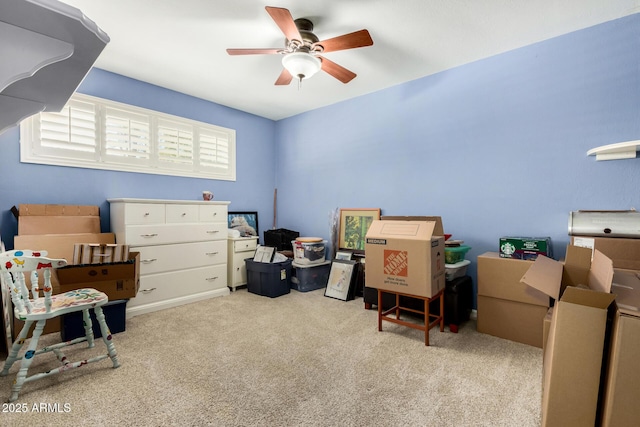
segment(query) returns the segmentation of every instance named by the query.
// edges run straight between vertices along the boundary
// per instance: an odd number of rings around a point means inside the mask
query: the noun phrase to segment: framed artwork
[[[340,219],[339,234],[338,249],[349,249],[358,252],[363,253],[365,248],[365,237],[369,227],[374,219],[376,220],[380,219],[380,208],[366,208],[364,209],[340,209]]]
[[[335,258],[339,260],[351,260],[352,258],[352,252],[346,251],[337,251],[336,254]]]
[[[256,249],[253,260],[256,262],[269,263],[273,260],[275,253],[275,247],[260,246],[260,244]]]
[[[354,298],[354,276],[356,261],[350,260],[341,260],[335,259],[332,262],[328,280],[324,295],[327,297],[335,298],[344,301],[350,300]]]
[[[248,211],[246,212],[228,212],[228,228],[239,231],[241,237],[259,236],[258,221],[258,213],[254,211]]]

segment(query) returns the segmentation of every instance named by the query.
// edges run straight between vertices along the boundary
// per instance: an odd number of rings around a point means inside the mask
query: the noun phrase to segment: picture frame
[[[337,253],[336,251],[335,259],[342,260],[351,260],[352,258],[352,252],[346,251],[338,251]]]
[[[235,212],[228,212],[228,228],[239,231],[241,237],[259,237],[258,218],[258,213],[255,211],[237,211]]]
[[[263,246],[259,245],[256,249],[253,260],[254,262],[269,263],[273,260],[274,256],[275,256],[276,248],[274,247]]]
[[[352,260],[342,260],[334,259],[331,264],[330,272],[325,290],[324,296],[344,301],[346,301],[354,299],[354,282],[356,267],[356,261]]]
[[[340,216],[338,242],[338,249],[348,249],[356,253],[364,254],[365,240],[366,233],[373,220],[379,220],[381,212],[380,208],[340,208]]]

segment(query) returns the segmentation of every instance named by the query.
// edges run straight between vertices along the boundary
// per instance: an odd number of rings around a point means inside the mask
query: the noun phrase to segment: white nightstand
[[[228,287],[235,291],[237,287],[247,284],[247,276],[245,258],[252,258],[258,245],[258,236],[246,237],[233,238],[229,237],[227,241],[227,251],[228,257],[227,270]]]

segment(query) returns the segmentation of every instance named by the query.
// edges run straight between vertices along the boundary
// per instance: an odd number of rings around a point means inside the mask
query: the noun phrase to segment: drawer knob
[[[214,276],[216,277],[211,277],[205,279],[208,281],[213,281],[218,279],[218,276]]]
[[[154,234],[142,234],[139,236],[144,237],[154,237],[158,235],[157,233],[152,233]]]
[[[144,215],[146,217],[147,217],[151,214],[149,212],[145,212]]]
[[[206,255],[216,255],[220,252],[207,252]]]
[[[183,216],[183,217],[187,215],[187,214],[183,212],[181,215]]]
[[[155,286],[154,288],[142,289],[139,291],[145,293],[149,293],[155,290],[156,290]]]
[[[150,263],[155,261],[158,259],[153,258],[155,259],[145,259],[141,260],[141,262],[146,263]]]
[[[210,234],[218,233],[220,231],[216,230],[208,230],[207,233]]]

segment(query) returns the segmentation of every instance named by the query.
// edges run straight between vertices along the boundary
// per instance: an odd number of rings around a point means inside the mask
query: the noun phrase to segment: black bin
[[[283,251],[287,250],[292,251],[293,249],[291,242],[300,236],[299,232],[281,228],[279,229],[267,230],[263,232],[264,242],[264,246],[275,247],[277,251]]]
[[[247,273],[247,288],[248,292],[273,298],[290,293],[291,282],[292,259],[277,263],[266,263],[256,262],[249,258],[245,260]]]

